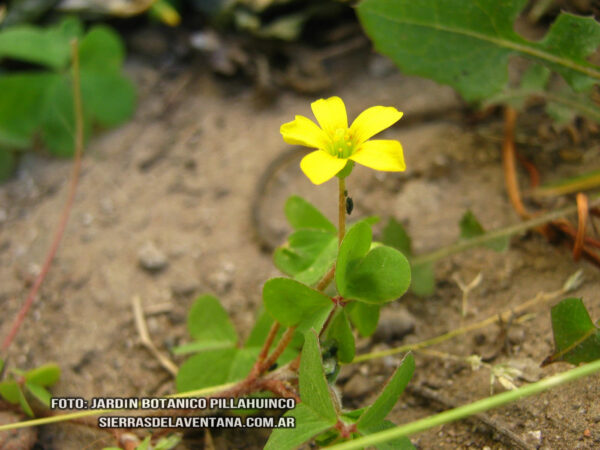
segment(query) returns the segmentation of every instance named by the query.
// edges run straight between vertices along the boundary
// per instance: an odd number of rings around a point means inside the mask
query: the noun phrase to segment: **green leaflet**
[[[413,258],[412,241],[402,224],[391,217],[383,230],[381,238],[383,244],[388,245],[401,251],[409,260]],[[416,295],[420,297],[424,297],[432,295],[435,290],[435,276],[432,262],[418,265],[411,264],[411,291]]]
[[[404,391],[414,372],[415,364],[413,356],[410,353],[406,355],[401,364],[390,379],[377,399],[361,416],[357,423],[358,430],[365,434],[374,433],[392,409],[400,396]]]
[[[329,327],[327,334],[327,339],[334,339],[337,345],[337,356],[340,362],[345,363],[350,363],[354,359],[355,353],[355,342],[345,308],[344,308],[337,311],[335,316]]]
[[[345,236],[339,249],[335,275],[338,291],[345,299],[353,299],[373,304],[379,304],[394,300],[402,295],[410,285],[410,266],[407,260],[399,251],[383,245],[377,246],[370,250],[372,235],[371,228],[366,222],[358,222]]]
[[[461,239],[469,239],[480,236],[485,234],[485,230],[474,214],[469,210],[467,210],[461,219],[459,224],[460,228],[460,235]],[[508,236],[504,236],[497,239],[486,242],[484,245],[489,248],[498,252],[504,251],[509,247],[510,239]]]
[[[360,302],[352,302],[344,308],[348,311],[348,314],[353,324],[364,338],[372,335],[375,331],[378,323],[380,312],[380,307],[377,305],[372,305]]]
[[[241,380],[248,374],[261,349],[257,347],[239,349],[237,348],[221,349],[204,351],[193,356],[186,360],[179,369],[176,379],[176,387],[178,392],[184,392]]]
[[[304,229],[314,229],[327,231],[335,234],[337,231],[336,227],[314,206],[304,199],[296,195],[292,195],[287,200],[285,204],[284,210],[287,220],[295,230]]]
[[[600,70],[585,60],[600,43],[600,25],[591,17],[580,17],[565,13],[560,14],[544,38],[538,42],[528,41],[514,32],[514,22],[527,2],[526,0],[479,0],[475,2],[465,2],[458,0],[364,0],[358,7],[358,15],[363,26],[379,51],[392,59],[405,73],[423,76],[454,87],[468,100],[484,99],[500,91],[508,81],[507,63],[510,56],[517,55],[532,59],[544,64],[561,75],[573,89],[580,91],[588,89],[600,79]]]
[[[545,360],[542,365],[546,365],[558,361],[564,361],[574,364],[594,361],[600,358],[600,330],[593,323],[581,299],[577,298],[569,298],[563,300],[552,308],[551,313],[555,347],[554,353]]]
[[[176,379],[176,385],[178,392],[184,392],[241,380],[249,373],[259,353],[273,321],[266,312],[259,316],[256,325],[243,348],[239,348],[237,333],[227,313],[220,303],[218,299],[210,295],[203,295],[196,300],[188,315],[188,331],[195,341],[178,347],[174,350],[174,354],[197,353],[190,357],[180,366]],[[286,349],[278,360],[279,363],[290,362],[298,352],[291,347]],[[329,311],[324,311],[325,316]]]
[[[190,335],[197,341],[204,342],[209,346],[213,343],[224,343],[234,347],[237,341],[237,334],[228,314],[218,299],[210,295],[203,295],[196,300],[189,312],[187,324]]]
[[[335,420],[329,420],[321,417],[310,407],[304,403],[298,403],[294,409],[287,412],[283,417],[295,417],[296,421],[296,427],[288,429],[274,429],[271,434],[264,450],[290,450],[295,449],[302,444],[318,434],[330,428],[335,424]]]
[[[274,278],[266,282],[263,289],[263,299],[266,310],[279,322],[286,327],[296,326],[306,321],[312,322],[316,317],[320,321],[325,319],[329,311],[333,308],[333,304],[330,298],[320,292],[298,282],[287,278]],[[320,325],[317,323],[311,325],[320,330]]]
[[[317,335],[312,329],[306,333],[299,372],[300,399],[323,419],[335,423],[337,419],[337,415],[334,407],[322,364],[321,353]]]

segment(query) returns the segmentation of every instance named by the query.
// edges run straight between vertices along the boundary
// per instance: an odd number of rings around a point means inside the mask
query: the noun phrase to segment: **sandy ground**
[[[258,105],[251,88],[218,79],[203,71],[190,69],[166,78],[149,67],[131,63],[129,69],[141,87],[137,117],[124,127],[96,136],[88,146],[73,211],[61,248],[37,300],[11,350],[13,364],[25,370],[53,360],[63,369],[61,379],[52,392],[59,396],[153,396],[174,392],[172,377],[142,348],[132,319],[132,297],[139,295],[146,310],[162,304],[164,312],[148,317],[148,328],[156,344],[164,351],[186,341],[185,315],[197,294],[213,293],[221,299],[242,336],[247,334],[261,300],[261,286],[268,278],[279,275],[268,254],[259,247],[251,221],[252,208],[260,208],[261,235],[280,243],[287,231],[282,209],[286,197],[295,192],[318,204],[332,219],[337,208],[334,182],[315,188],[301,175],[296,157],[274,174],[264,201],[257,203],[254,190],[267,165],[285,150],[278,127],[296,114],[310,115],[310,98],[284,91],[271,106]],[[456,242],[459,219],[470,208],[488,230],[519,222],[504,193],[500,156],[500,124],[495,118],[483,125],[468,126],[458,115],[392,128],[384,136],[402,141],[408,168],[404,174],[375,174],[358,166],[347,184],[356,206],[352,218],[367,214],[396,218],[408,227],[418,254]],[[515,306],[541,292],[555,291],[575,271],[582,268],[586,281],[573,295],[583,298],[594,320],[600,316],[598,269],[586,263],[574,263],[565,247],[552,247],[536,234],[513,237],[511,249],[502,254],[478,248],[436,263],[437,289],[433,296],[422,300],[410,294],[388,307],[392,331],[407,321],[414,331],[403,339],[384,331],[383,342],[359,341],[360,352],[383,349],[428,338]],[[599,377],[592,377],[484,415],[488,425],[476,418],[413,435],[413,443],[422,449],[497,448],[589,449],[600,447]],[[46,253],[68,189],[70,162],[28,155],[22,161],[16,178],[0,186],[0,303],[0,335],[4,337]],[[401,398],[390,418],[399,424],[490,395],[490,372],[484,368],[474,371],[467,364],[416,352],[417,368],[412,391]],[[369,105],[395,105],[408,116],[462,106],[451,90],[390,71],[373,73],[367,64],[353,64],[336,89],[322,94],[342,96],[352,118]],[[534,308],[528,320],[509,326],[507,351],[495,352],[500,327],[495,325],[439,345],[436,350],[464,356],[475,354],[490,356],[490,364],[521,363],[529,381],[569,368],[564,363],[539,370],[539,363],[553,351],[548,303]],[[345,368],[340,379],[347,406],[360,406],[373,397],[400,358],[395,356]],[[41,428],[38,449],[95,449],[112,444],[107,435],[67,423]],[[263,448],[265,432],[213,432],[216,448]],[[453,277],[468,282],[481,273],[484,279],[468,298],[474,313],[463,322],[460,311],[461,293]],[[164,269],[152,274],[140,266],[140,250],[152,244],[164,258]],[[545,176],[571,173],[581,166],[549,164],[550,158],[530,151]],[[587,146],[584,164],[599,167],[600,147],[597,140]],[[202,449],[202,438],[183,445]],[[522,444],[503,436],[512,433]],[[373,55],[362,55],[369,64]]]

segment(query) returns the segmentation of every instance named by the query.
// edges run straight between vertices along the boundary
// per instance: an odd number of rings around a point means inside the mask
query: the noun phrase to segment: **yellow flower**
[[[368,140],[397,121],[404,115],[393,107],[374,106],[367,109],[360,114],[349,127],[344,103],[338,96],[314,101],[310,106],[321,128],[306,117],[297,115],[293,121],[284,124],[279,128],[285,142],[294,145],[301,145],[317,149],[304,157],[300,165],[303,172],[315,184],[321,184],[333,177],[345,167],[349,160],[373,169],[383,171],[404,171],[406,167],[400,142],[393,140]]]

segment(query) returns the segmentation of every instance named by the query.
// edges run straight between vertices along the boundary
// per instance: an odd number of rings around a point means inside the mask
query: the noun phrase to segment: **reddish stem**
[[[79,177],[81,165],[81,157],[83,149],[83,136],[82,111],[79,72],[79,62],[77,41],[76,40],[71,43],[73,63],[73,88],[76,131],[75,136],[75,151],[73,167],[71,176],[69,193],[58,224],[52,243],[41,270],[34,283],[25,302],[18,313],[7,336],[3,342],[1,351],[6,352],[9,348],[34,301],[37,293],[49,270],[59,246],[67,224],[75,195]]]
[[[575,261],[579,261],[584,246],[585,238],[585,233],[588,214],[588,205],[587,196],[581,192],[578,193],[576,198],[578,210],[578,227],[573,249],[573,257]]]
[[[506,188],[510,201],[514,208],[522,218],[528,218],[530,216],[522,202],[516,174],[515,159],[514,131],[517,113],[514,108],[507,106],[504,111],[505,120],[504,139],[502,148],[503,164]]]
[[[285,331],[275,349],[267,359],[262,363],[260,372],[262,373],[267,370],[276,362],[283,352],[287,347],[291,341],[295,331],[296,327],[294,326],[289,328]]]

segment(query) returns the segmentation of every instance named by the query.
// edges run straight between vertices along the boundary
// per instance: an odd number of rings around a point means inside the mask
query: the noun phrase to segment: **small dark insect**
[[[268,371],[270,371],[274,370],[278,367],[278,363],[275,363],[271,365],[268,369]]]
[[[352,213],[354,205],[351,197],[347,197],[346,200],[346,211],[349,216]]]

